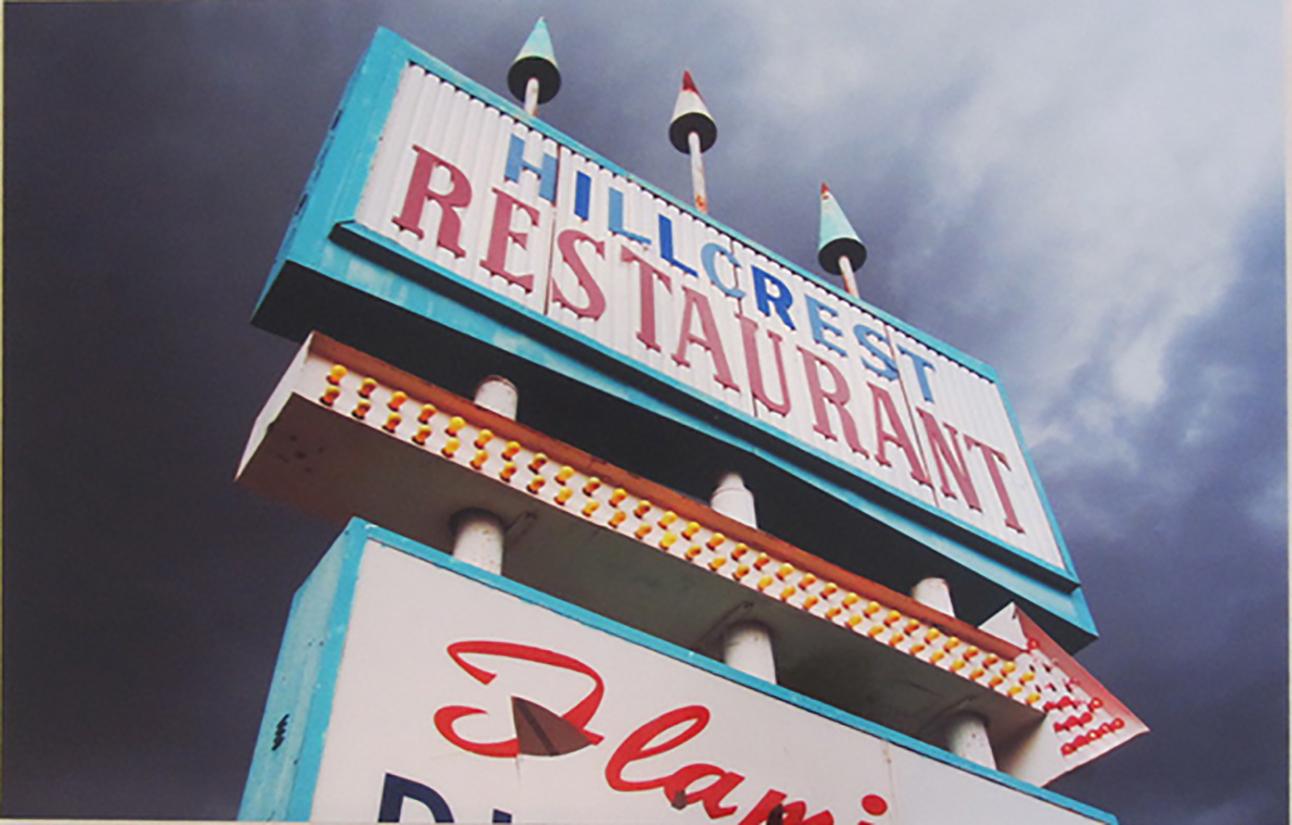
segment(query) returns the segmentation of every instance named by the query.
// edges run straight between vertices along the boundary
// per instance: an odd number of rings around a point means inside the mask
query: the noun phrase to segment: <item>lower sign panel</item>
[[[949,754],[483,571],[356,519],[296,595],[240,814],[242,819],[474,822],[777,822],[816,825],[836,823],[1079,823],[1116,821],[1104,813],[957,759]]]

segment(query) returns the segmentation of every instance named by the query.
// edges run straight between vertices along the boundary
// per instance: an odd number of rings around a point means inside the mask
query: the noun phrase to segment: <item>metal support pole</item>
[[[971,712],[961,712],[951,717],[946,726],[946,739],[947,749],[956,755],[993,770],[997,767],[987,729],[987,721],[981,716]]]
[[[921,580],[912,588],[911,595],[915,600],[948,615],[955,616],[954,607],[949,587],[945,579],[934,577],[930,577]]]
[[[540,85],[537,77],[532,76],[528,78],[526,85],[524,104],[524,110],[530,117],[536,117],[538,113]]]
[[[768,628],[760,623],[752,621],[743,621],[734,624],[726,630],[723,639],[723,657],[726,664],[735,669],[770,682],[776,683],[776,671],[771,634]]]
[[[770,630],[762,624],[754,621],[740,621],[727,628],[723,636],[723,659],[728,666],[773,683],[776,679],[774,648]],[[739,472],[726,472],[721,477],[709,501],[714,510],[752,527],[758,526],[753,493],[745,486]]]
[[[502,574],[504,550],[504,526],[501,519],[493,513],[477,509],[467,509],[457,513],[452,517],[453,539],[452,556],[457,559],[495,574]]]
[[[506,378],[496,375],[490,375],[481,381],[475,392],[474,401],[477,405],[483,407],[510,419],[516,419],[518,407],[518,391],[515,385]]]
[[[855,297],[860,297],[854,272],[849,259],[846,255],[841,255],[839,259],[839,265],[844,284],[845,290],[851,295]]]
[[[688,134],[688,142],[692,185],[694,202],[697,208],[703,213],[708,214],[709,211],[699,134],[691,130]]]
[[[996,769],[996,763],[989,736],[986,718],[972,712],[964,711],[951,716],[945,727],[946,748],[954,754],[991,769]],[[917,601],[950,616],[955,616],[954,605],[949,586],[945,579],[938,577],[928,577],[917,582],[911,592],[911,596]]]
[[[753,494],[745,487],[742,477],[737,472],[728,472],[722,475],[710,501],[711,507],[718,512],[752,527],[758,526]]]

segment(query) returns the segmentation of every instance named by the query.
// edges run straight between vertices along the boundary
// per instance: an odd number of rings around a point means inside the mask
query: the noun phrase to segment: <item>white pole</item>
[[[753,494],[745,487],[742,477],[737,472],[727,472],[721,478],[711,497],[710,504],[714,510],[752,527],[758,526]]]
[[[496,375],[490,375],[481,381],[475,392],[474,401],[477,405],[483,407],[510,419],[516,419],[518,407],[518,391],[516,387],[509,379]]]
[[[733,625],[726,630],[723,639],[723,657],[726,664],[735,669],[772,683],[776,683],[776,671],[771,634],[767,627],[758,622],[744,621]]]
[[[472,508],[458,512],[452,517],[453,541],[452,554],[455,558],[496,574],[502,574],[505,528],[501,518],[485,510]],[[476,404],[508,418],[515,419],[518,407],[518,390],[512,382],[500,376],[490,375],[483,379],[477,387],[474,398]]]
[[[726,629],[723,636],[723,659],[728,666],[773,683],[776,679],[774,648],[770,630],[761,623],[747,620],[735,623]],[[752,527],[758,526],[753,493],[745,486],[739,472],[725,472],[710,498],[711,507],[716,511]]]
[[[947,749],[956,755],[993,770],[997,767],[987,730],[987,722],[981,715],[965,711],[954,715],[948,722],[946,728]]]
[[[839,259],[839,265],[846,291],[855,297],[860,297],[854,272],[850,262],[846,255],[841,255]]]
[[[536,117],[538,113],[540,85],[537,77],[531,76],[527,81],[525,94],[524,107],[525,113],[532,117]]]
[[[964,710],[951,716],[945,726],[946,748],[954,754],[988,768],[995,769],[996,763],[989,736],[986,718],[978,714]],[[917,601],[949,616],[955,615],[953,602],[949,586],[945,579],[938,577],[928,577],[916,583],[910,594]]]
[[[929,577],[919,581],[912,589],[911,595],[915,600],[950,616],[954,616],[955,612],[949,586],[945,579],[934,577]]]
[[[451,521],[454,533],[452,552],[453,557],[495,574],[502,574],[504,547],[504,526],[501,519],[492,513],[477,509],[468,509],[456,513]]]
[[[695,205],[703,213],[708,214],[709,211],[699,134],[692,130],[688,135],[688,142],[693,195]]]

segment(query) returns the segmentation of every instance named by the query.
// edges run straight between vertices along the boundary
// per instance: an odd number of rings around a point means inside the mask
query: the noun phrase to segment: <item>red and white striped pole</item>
[[[676,149],[689,155],[694,205],[700,211],[708,215],[709,203],[702,156],[716,141],[717,130],[716,123],[701,97],[689,71],[684,71],[681,86],[669,128],[669,140]]]

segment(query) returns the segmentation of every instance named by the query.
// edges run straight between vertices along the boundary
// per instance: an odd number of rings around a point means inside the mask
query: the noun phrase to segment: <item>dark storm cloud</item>
[[[1062,781],[1057,789],[1120,814],[1123,824],[1273,822],[1286,817],[1282,210],[1279,191],[1276,13],[1255,5],[1185,13],[1173,4],[1034,7],[939,3],[920,10],[877,4],[652,4],[626,11],[613,4],[300,3],[276,2],[6,7],[5,815],[231,818],[235,814],[290,595],[335,531],[235,488],[230,479],[250,424],[294,347],[246,323],[344,83],[377,25],[386,25],[494,90],[537,14],[547,15],[565,76],[562,94],[542,112],[549,122],[671,192],[687,191],[686,163],[663,138],[681,69],[692,68],[721,129],[707,162],[716,217],[806,266],[815,259],[816,185],[826,177],[872,248],[861,282],[868,299],[997,366],[1015,403],[1104,636],[1080,658],[1155,729],[1151,735]]]

